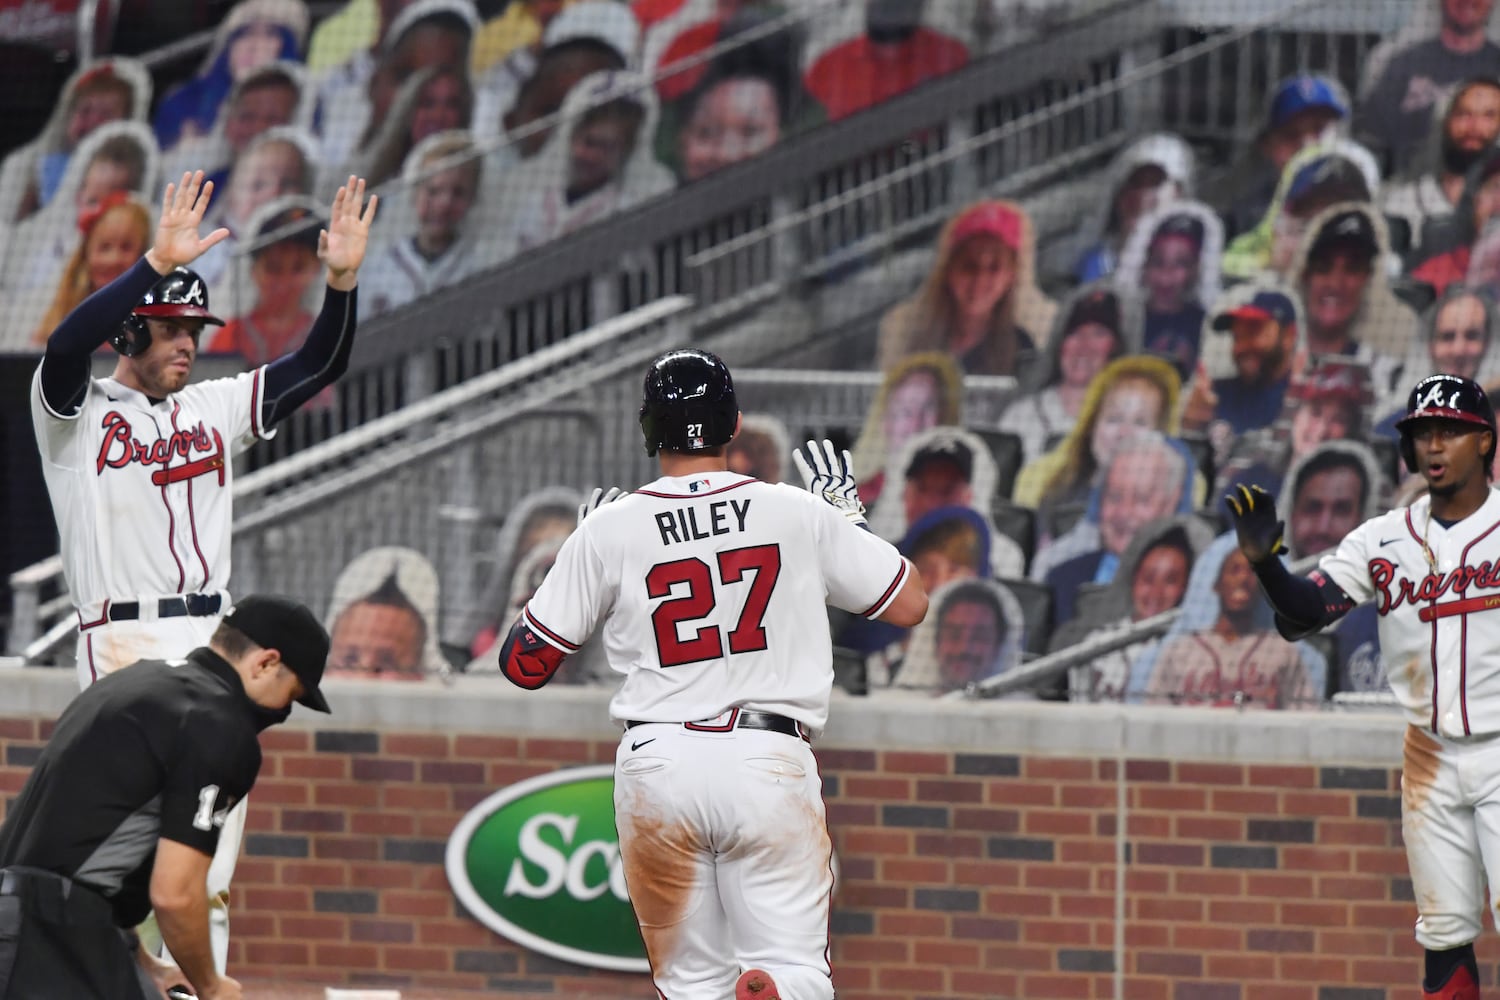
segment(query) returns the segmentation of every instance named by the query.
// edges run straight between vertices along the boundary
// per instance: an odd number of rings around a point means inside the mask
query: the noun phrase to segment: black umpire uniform
[[[291,707],[275,712],[251,701],[234,666],[206,646],[177,661],[141,661],[105,677],[78,695],[62,713],[54,732],[0,830],[0,1000],[128,1000],[159,995],[138,964],[133,930],[150,913],[150,883],[159,837],[213,855],[226,813],[252,789],[262,761],[258,732],[289,717]],[[253,596],[242,599],[224,620],[264,649],[277,649],[304,686],[303,705],[328,712],[318,685],[328,653],[328,637],[309,610],[284,599]]]

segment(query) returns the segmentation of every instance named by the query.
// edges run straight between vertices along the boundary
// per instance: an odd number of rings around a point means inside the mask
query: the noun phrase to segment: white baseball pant
[[[785,1000],[833,1000],[828,925],[833,885],[832,858],[819,773],[810,745],[795,736],[741,728],[721,733],[693,732],[678,724],[648,723],[628,729],[618,746],[614,792],[617,828],[626,882],[647,949],[655,987],[666,1000],[720,1000],[733,995],[738,975],[754,967],[770,972]]]
[[[193,649],[207,644],[221,616],[182,616],[169,618],[107,622],[80,633],[77,644],[77,671],[81,690],[102,677],[143,659],[180,659]],[[237,803],[227,814],[207,877],[211,944],[217,970],[223,975],[227,966],[229,934],[229,888],[244,835],[248,798]],[[141,929],[141,936],[149,949],[159,951],[160,938],[153,917]],[[226,596],[223,609],[230,607]]]
[[[1414,934],[1419,943],[1431,950],[1450,950],[1473,941],[1481,934],[1487,877],[1491,899],[1500,899],[1500,779],[1500,734],[1457,740],[1439,737],[1413,726],[1407,726],[1402,777],[1402,829],[1418,915]]]

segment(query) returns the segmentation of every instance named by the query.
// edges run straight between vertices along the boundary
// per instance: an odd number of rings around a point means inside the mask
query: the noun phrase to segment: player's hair
[[[1315,452],[1299,469],[1291,490],[1292,505],[1295,505],[1300,490],[1315,474],[1338,469],[1350,469],[1358,475],[1360,483],[1358,509],[1365,510],[1372,487],[1369,471],[1359,456],[1339,449],[1327,448]]]
[[[427,622],[423,614],[400,587],[397,567],[393,565],[389,573],[376,589],[351,602],[340,614],[340,618],[351,608],[360,604],[399,609],[408,612],[418,624],[419,632],[419,647],[425,646],[428,628]]]
[[[228,660],[237,659],[261,647],[242,632],[225,622],[220,621],[210,638],[210,645]]]
[[[910,556],[913,560],[928,552],[938,552],[953,561],[970,567],[982,575],[986,569],[981,563],[983,548],[979,531],[971,520],[962,516],[953,516],[939,521],[916,536],[910,546]]]

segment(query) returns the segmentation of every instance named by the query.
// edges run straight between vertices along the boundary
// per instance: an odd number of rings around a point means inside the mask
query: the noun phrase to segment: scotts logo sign
[[[598,968],[634,972],[650,971],[627,893],[613,816],[613,767],[607,765],[568,769],[523,781],[486,798],[461,819],[447,845],[446,866],[449,882],[466,909],[489,928],[524,947],[569,962]]]

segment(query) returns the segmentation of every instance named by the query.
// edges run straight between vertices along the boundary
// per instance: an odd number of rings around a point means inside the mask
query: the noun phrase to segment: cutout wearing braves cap
[[[1117,335],[1121,334],[1121,318],[1118,298],[1111,292],[1104,289],[1098,289],[1078,298],[1068,314],[1063,333],[1069,333],[1085,324],[1094,323],[1105,327]]]
[[[1342,119],[1349,116],[1349,107],[1337,84],[1322,76],[1306,74],[1291,77],[1281,82],[1276,89],[1268,105],[1264,131],[1272,131],[1288,123],[1297,115],[1309,110],[1325,110]]]
[[[319,712],[330,713],[331,709],[319,686],[329,654],[330,638],[314,614],[305,606],[286,598],[270,595],[250,595],[236,602],[221,623],[237,630],[261,648],[278,650],[281,659],[303,684],[305,691],[298,703]]]
[[[1247,301],[1218,313],[1212,321],[1212,328],[1217,331],[1231,331],[1235,319],[1273,320],[1282,326],[1296,322],[1296,309],[1288,294],[1273,290],[1261,290]]]

